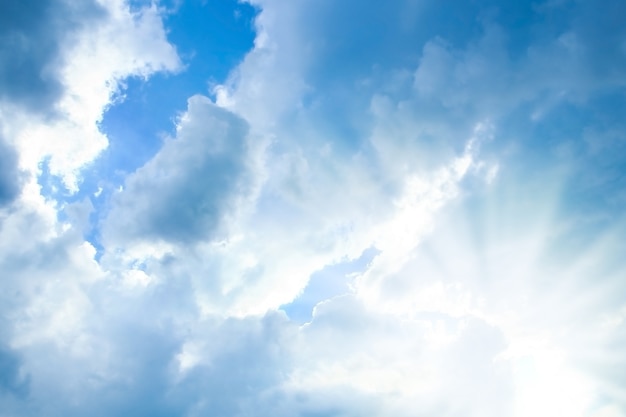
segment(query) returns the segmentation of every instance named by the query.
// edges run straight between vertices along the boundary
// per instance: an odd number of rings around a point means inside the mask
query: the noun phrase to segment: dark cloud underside
[[[105,236],[122,243],[125,239],[137,240],[154,239],[175,243],[189,243],[208,238],[217,226],[224,211],[227,207],[229,196],[241,185],[246,136],[248,128],[245,121],[211,103],[207,98],[200,96],[190,98],[188,111],[180,127],[176,139],[168,141],[156,157],[129,177],[124,190],[115,197],[112,210],[105,224]]]
[[[0,138],[0,207],[10,204],[17,196],[20,192],[22,175],[18,168],[17,155],[13,149]]]
[[[17,1],[8,0],[0,2],[0,76],[0,99],[25,106],[31,110],[49,113],[53,104],[63,91],[63,86],[58,77],[58,70],[62,61],[63,43],[79,25],[89,23],[93,24],[95,19],[103,17],[105,13],[95,1],[89,0],[70,5],[63,1],[51,0],[23,0]]]

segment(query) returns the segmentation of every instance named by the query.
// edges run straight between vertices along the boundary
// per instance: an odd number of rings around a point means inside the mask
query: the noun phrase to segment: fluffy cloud
[[[568,358],[564,366],[577,368],[571,356],[580,355],[572,339],[544,336],[569,321],[577,322],[581,330],[621,307],[623,300],[573,310],[544,284],[548,281],[575,299],[582,299],[590,286],[596,286],[603,300],[614,285],[621,269],[605,242],[598,247],[560,248],[564,241],[613,241],[620,232],[599,230],[589,211],[570,206],[581,201],[599,201],[593,195],[616,195],[620,176],[612,163],[602,168],[592,162],[581,132],[599,122],[595,115],[604,112],[604,96],[624,84],[620,76],[597,77],[592,49],[581,45],[602,44],[611,57],[603,61],[604,70],[616,75],[623,59],[618,47],[624,40],[593,35],[589,28],[611,18],[605,14],[618,5],[611,3],[591,21],[580,18],[585,5],[554,5],[525,10],[535,20],[566,10],[569,20],[561,26],[538,23],[537,33],[522,33],[507,25],[507,11],[486,15],[467,44],[445,31],[424,39],[424,47],[411,78],[411,66],[376,67],[376,45],[367,56],[370,61],[327,90],[328,83],[340,70],[319,81],[313,74],[324,74],[323,67],[345,69],[324,50],[327,24],[305,25],[312,47],[297,51],[291,43],[280,43],[282,26],[272,20],[273,5],[264,3],[264,12],[259,19],[260,40],[234,77],[232,85],[218,91],[218,102],[249,117],[253,126],[273,134],[278,145],[271,149],[270,159],[297,149],[301,166],[316,166],[322,158],[306,147],[312,142],[319,149],[329,142],[333,158],[341,158],[348,165],[358,158],[366,159],[370,171],[384,177],[389,195],[369,183],[368,201],[332,207],[332,218],[351,217],[355,240],[383,247],[381,234],[360,232],[367,229],[389,231],[391,245],[380,253],[357,283],[357,293],[379,307],[402,315],[433,311],[457,317],[472,313],[493,321],[493,316],[511,318],[499,323],[512,345],[554,343]],[[428,194],[417,193],[416,211],[391,210],[371,223],[358,221],[363,203],[375,208],[382,198],[403,202],[402,192],[413,183],[427,189],[441,178],[436,173],[451,172],[466,161],[472,172],[495,185],[486,186],[462,175],[441,188],[432,187],[433,202],[445,195],[461,197],[467,191],[478,195],[460,202],[464,208],[438,220],[451,225],[437,253],[429,255],[429,245],[420,244],[438,218],[429,219],[422,208],[429,206]],[[471,128],[486,119],[495,131],[495,141],[482,141],[479,160],[463,159],[458,150],[471,135]],[[566,406],[569,396],[585,391],[581,398],[601,394],[592,390],[588,374],[580,384],[568,386],[566,396],[552,399],[527,396],[519,404],[542,400],[557,408]],[[272,85],[271,101],[284,123],[278,127],[264,121],[264,113],[251,113],[255,101],[267,97],[261,88]],[[355,94],[332,117],[323,119],[317,108],[328,96],[343,104],[337,90],[348,89]],[[357,130],[344,129],[351,112],[369,101],[370,118]],[[585,258],[594,265],[615,266],[604,272],[568,267],[568,259]],[[298,199],[323,212],[315,191],[298,186]],[[579,186],[580,182],[602,172],[602,192]],[[615,205],[592,204],[597,216],[616,219]],[[259,79],[265,74],[279,73],[286,68],[290,75],[271,85]],[[370,143],[352,154],[354,148],[339,147],[344,138]],[[294,55],[300,57],[300,78],[294,78],[293,68],[282,63]],[[542,348],[534,347],[524,354],[542,364]],[[314,182],[332,196],[335,184]],[[306,142],[293,143],[294,132],[305,132]],[[308,14],[301,9],[289,11],[295,21]],[[347,25],[339,38],[353,46]],[[544,326],[535,326],[539,316],[554,315]],[[598,314],[591,320],[578,315],[588,308]],[[568,131],[562,124],[567,116],[577,120]],[[292,173],[289,178],[310,180],[301,170]],[[468,238],[455,253],[457,235]],[[401,251],[402,230],[411,238]],[[576,402],[579,414],[590,403]],[[612,141],[611,149],[616,153],[622,142]],[[430,258],[429,266],[410,259]],[[536,300],[537,310],[528,309],[529,300]],[[449,170],[436,171],[446,159]],[[620,340],[619,331],[604,337]],[[292,95],[303,90],[301,102]],[[322,6],[315,12],[324,13],[330,9]],[[385,73],[386,83],[380,83],[380,73]],[[425,227],[411,229],[421,220]],[[436,229],[434,240],[443,238]],[[443,207],[435,202],[434,213]],[[406,94],[412,84],[415,94]],[[467,218],[467,224],[452,220]],[[456,152],[460,160],[450,162]],[[610,116],[612,126],[620,124]],[[279,84],[289,79],[289,87]],[[604,285],[592,284],[598,278]],[[543,257],[554,256],[549,263]]]
[[[313,321],[302,328],[297,352],[298,359],[286,385],[289,390],[313,396],[318,396],[316,407],[335,407],[349,415],[360,407],[353,405],[350,396],[368,398],[375,415],[383,415],[391,409],[402,415],[412,415],[417,412],[479,415],[497,415],[508,412],[512,392],[510,370],[506,364],[494,361],[495,356],[505,348],[505,342],[499,331],[478,319],[469,317],[458,319],[445,315],[425,314],[409,319],[398,320],[398,316],[383,314],[369,308],[351,295],[330,300],[317,306]],[[348,395],[334,405],[333,391]],[[455,397],[454,404],[448,400]]]
[[[97,127],[104,111],[120,92],[120,81],[129,76],[147,77],[157,71],[177,71],[181,66],[174,48],[167,41],[157,6],[142,8],[133,13],[123,1],[110,1],[79,6],[71,2],[59,1],[55,2],[39,2],[31,8],[29,1],[11,5],[3,16],[13,23],[3,27],[3,50],[16,50],[18,55],[15,59],[6,59],[10,64],[3,67],[5,82],[9,87],[3,89],[6,95],[1,104],[4,137],[19,149],[20,166],[34,174],[39,173],[39,164],[46,159],[51,174],[59,176],[70,191],[77,192],[81,169],[95,158],[107,145],[107,140]]]
[[[72,40],[72,35],[86,25],[99,25],[106,16],[106,10],[94,1],[76,3],[47,1],[4,2],[0,7],[1,22],[0,43],[0,55],[3,63],[0,74],[3,100],[26,106],[30,109],[47,113],[53,113],[55,104],[65,90],[59,75],[63,65],[65,44]]]
[[[0,232],[1,307],[0,338],[0,414],[17,415],[310,415],[585,416],[624,416],[623,361],[619,353],[625,339],[622,189],[623,122],[611,106],[621,106],[624,32],[614,22],[622,7],[612,0],[592,13],[587,2],[503,5],[487,1],[458,6],[398,1],[384,6],[307,1],[286,3],[260,0],[256,44],[227,82],[215,90],[216,100],[194,95],[177,121],[176,137],[166,139],[154,158],[130,175],[99,216],[100,253],[81,235],[93,206],[88,200],[68,207],[43,197],[32,176],[18,193],[13,178],[19,169],[8,150],[0,187],[7,196]],[[38,164],[48,156],[51,173],[63,176],[68,187],[80,188],[77,173],[107,142],[96,126],[124,77],[180,68],[174,47],[167,43],[159,9],[153,6],[131,13],[124,2],[103,2],[99,25],[76,28],[75,41],[54,67],[57,81],[42,90],[65,113],[52,121],[3,104],[3,134],[17,150],[22,168],[36,175]],[[298,297],[313,274],[322,275],[341,265],[354,265],[334,294],[321,291],[310,321],[300,326],[278,308]],[[34,61],[41,69],[54,59],[47,55]],[[610,35],[599,29],[605,24],[615,29]],[[50,138],[65,146],[43,145]],[[88,71],[92,62],[108,63]],[[58,132],[73,133],[64,142]]]
[[[177,129],[176,138],[168,139],[157,155],[143,167],[127,178],[124,190],[113,197],[112,208],[105,226],[107,243],[129,247],[134,240],[177,244],[188,244],[200,241],[214,241],[216,231],[223,217],[233,208],[232,195],[246,192],[245,165],[249,140],[247,123],[229,112],[216,106],[206,97],[196,96],[189,99],[187,112],[181,117]]]

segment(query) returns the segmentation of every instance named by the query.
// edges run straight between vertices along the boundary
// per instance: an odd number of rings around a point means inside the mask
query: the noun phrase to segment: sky
[[[25,0],[0,2],[0,417],[60,416],[241,417],[406,417],[626,417],[626,88],[626,3],[620,0],[443,0]]]

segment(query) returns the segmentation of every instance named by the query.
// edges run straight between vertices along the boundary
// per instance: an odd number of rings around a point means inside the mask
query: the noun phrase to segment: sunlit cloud
[[[400,0],[384,3],[262,0],[209,2],[98,0],[79,4],[68,0],[10,2],[0,6],[0,228],[0,415],[23,416],[205,416],[546,416],[625,417],[626,282],[624,205],[626,30],[619,17],[626,14],[621,1],[470,2],[451,5]]]

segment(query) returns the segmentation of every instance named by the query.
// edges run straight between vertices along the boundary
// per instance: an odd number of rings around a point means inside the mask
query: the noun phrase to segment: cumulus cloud
[[[13,22],[2,29],[7,32],[2,38],[8,50],[18,50],[16,59],[6,59],[11,65],[3,66],[10,88],[2,89],[10,95],[1,103],[4,137],[19,149],[20,166],[35,175],[39,174],[39,164],[47,158],[50,173],[61,178],[64,185],[72,192],[77,192],[81,169],[107,147],[107,139],[97,128],[106,108],[120,92],[122,79],[131,76],[147,77],[156,71],[175,71],[182,67],[174,47],[167,42],[159,10],[156,6],[140,8],[132,13],[126,2],[113,0],[92,5],[87,4],[77,5],[60,0],[53,2],[37,2],[36,7],[29,8],[29,2],[22,2],[17,6],[2,6],[10,8],[5,16]],[[26,112],[18,105],[25,100]]]
[[[72,34],[85,25],[99,25],[106,16],[106,12],[102,6],[94,1],[76,3],[48,0],[40,1],[4,2],[0,7],[0,56],[3,63],[0,73],[1,96],[3,100],[23,105],[32,110],[48,113],[54,112],[54,105],[63,93],[64,88],[60,74],[63,65],[65,44],[72,41]]]
[[[354,103],[370,101],[371,117],[361,126],[362,132],[324,129],[323,123],[333,119],[320,118],[323,127],[312,134],[301,126],[314,126],[320,115],[315,106],[324,102],[324,93],[337,99],[336,92],[323,89],[328,86],[306,71],[312,63],[330,68],[339,61],[323,60],[324,34],[315,24],[306,29],[323,40],[303,52],[294,51],[279,41],[280,28],[272,22],[272,3],[262,4],[269,13],[258,18],[261,41],[240,68],[230,86],[218,91],[218,102],[257,121],[264,113],[248,113],[264,83],[258,79],[264,73],[279,72],[286,66],[276,64],[291,54],[303,56],[301,76],[293,85],[300,85],[304,101],[293,100],[294,88],[287,88],[283,98],[292,104],[274,109],[287,121],[281,127],[252,122],[252,126],[271,132],[282,147],[274,147],[272,159],[284,149],[306,149],[306,144],[293,145],[291,132],[306,130],[307,139],[319,146],[329,142],[336,147],[345,137],[368,139],[375,152],[361,148],[358,156],[374,163],[368,168],[386,177],[387,197],[400,202],[402,186],[435,184],[441,177],[425,174],[447,158],[451,174],[457,164],[449,162],[475,125],[487,119],[496,129],[496,141],[487,141],[471,171],[495,183],[497,188],[477,186],[464,177],[451,181],[450,187],[432,188],[434,202],[447,194],[461,198],[466,191],[476,192],[486,206],[476,206],[476,200],[460,200],[468,212],[453,211],[452,217],[427,219],[422,208],[403,217],[402,210],[392,211],[388,222],[383,215],[377,218],[382,230],[389,230],[389,246],[378,255],[358,281],[357,292],[378,307],[400,314],[414,314],[422,309],[459,317],[469,314],[490,317],[495,307],[500,318],[512,314],[512,322],[500,323],[512,344],[530,343],[561,323],[581,319],[544,286],[547,271],[560,271],[578,252],[557,249],[559,239],[610,239],[602,232],[559,222],[560,218],[583,220],[576,208],[569,208],[574,194],[579,202],[591,196],[571,181],[590,172],[577,164],[589,159],[580,132],[598,119],[581,119],[570,132],[550,130],[549,123],[568,115],[602,111],[597,103],[585,108],[584,103],[623,85],[619,77],[596,77],[591,69],[595,60],[567,40],[579,39],[580,43],[606,42],[610,52],[624,40],[593,36],[579,23],[580,8],[567,9],[571,19],[562,26],[546,26],[536,34],[522,34],[506,24],[506,12],[485,17],[468,43],[444,31],[423,38],[424,45],[411,79],[410,68],[385,67],[388,84],[377,83],[376,72],[376,47],[367,55],[372,65],[355,69],[349,82],[356,79],[363,84],[351,83],[353,101],[337,112],[349,120]],[[589,284],[581,283],[597,275],[589,270],[574,269],[562,276],[558,272],[550,281],[578,300]],[[427,255],[431,249],[422,241],[437,221],[453,225],[446,241],[432,257],[430,267],[409,260]],[[566,407],[568,396],[584,391],[586,396],[602,395],[589,388],[588,381],[566,387],[567,396],[555,398],[550,407]],[[452,252],[455,228],[476,240],[465,241],[461,247],[484,249],[466,257]],[[301,170],[291,171],[290,178],[301,180],[308,166],[314,165],[319,156],[307,150],[299,158]],[[542,328],[520,330],[518,319],[530,323],[551,311],[560,312]],[[556,6],[526,10],[532,19],[564,11]],[[340,219],[342,207],[358,220],[360,203],[333,208],[332,213]],[[603,243],[594,264],[610,265],[612,257]],[[622,299],[594,309],[600,316],[621,307]],[[315,193],[299,187],[297,197],[314,206]],[[619,267],[602,275],[607,288],[613,285]],[[534,299],[541,307],[527,318],[524,305]],[[536,258],[559,252],[560,259],[551,264]],[[551,340],[558,348],[573,353],[570,342]],[[608,67],[617,68],[620,62],[619,53],[604,62]],[[368,204],[381,198],[370,182]],[[519,402],[548,401],[535,393]],[[356,240],[383,243],[366,233]],[[412,84],[416,95],[402,95],[401,90]],[[499,224],[480,223],[483,213]],[[619,181],[614,171],[601,169],[613,181]],[[460,226],[450,218],[468,218],[468,224]],[[411,229],[417,218],[425,223],[423,228]],[[511,258],[519,258],[519,266],[510,271]],[[535,349],[537,363],[543,363],[541,348]],[[402,249],[402,230],[411,237]],[[576,402],[579,413],[591,403]],[[355,221],[357,231],[372,227]],[[530,332],[520,343],[517,332]],[[493,289],[484,274],[493,274]],[[582,253],[597,253],[590,247],[583,247]],[[546,241],[547,236],[560,236],[556,241]],[[401,270],[402,283],[393,278]],[[326,184],[325,192],[332,192],[332,185]],[[333,157],[345,157],[345,153],[336,152]],[[525,353],[532,358],[534,347]],[[445,205],[435,206],[436,214]],[[255,79],[254,88],[246,82]],[[390,226],[397,220],[397,230]],[[521,39],[526,47],[518,48]]]
[[[189,99],[188,109],[180,119],[175,138],[168,139],[157,155],[144,166],[128,177],[123,190],[113,197],[112,207],[105,225],[106,239],[123,247],[134,241],[159,241],[176,244],[190,244],[200,241],[210,241],[215,239],[215,233],[222,219],[233,208],[232,195],[246,191],[245,165],[248,142],[248,126],[244,120],[225,110],[216,106],[207,97],[195,96]]]
[[[0,325],[0,408],[16,415],[237,415],[512,416],[621,416],[625,410],[621,350],[626,335],[622,253],[624,229],[620,192],[623,137],[619,109],[624,35],[612,18],[622,7],[611,0],[592,14],[585,1],[514,5],[483,1],[457,7],[401,1],[378,5],[258,0],[257,38],[253,49],[211,99],[197,94],[177,121],[176,134],[110,198],[97,226],[102,236],[100,253],[82,237],[90,201],[68,206],[44,197],[33,179],[8,197],[12,210],[0,211],[1,318]],[[76,42],[57,69],[64,91],[50,95],[66,113],[61,122],[37,119],[37,128],[29,128],[31,113],[3,113],[3,134],[17,150],[21,167],[33,173],[44,155],[51,156],[51,172],[64,176],[68,187],[81,187],[74,174],[106,144],[96,124],[125,76],[177,70],[179,63],[156,6],[130,11],[124,2],[101,3],[106,12],[98,26],[79,29]],[[329,279],[332,267],[355,265],[336,292],[320,291],[308,323],[299,324],[278,308],[300,296],[313,274]],[[92,73],[85,69],[106,55],[115,58]],[[18,171],[10,151],[7,158],[7,180]],[[52,137],[64,146],[29,149]],[[602,21],[615,29],[610,35],[600,30]],[[76,139],[85,131],[93,133],[85,143]]]

